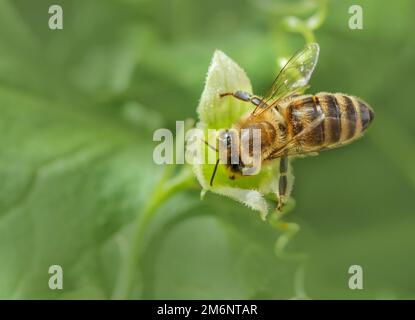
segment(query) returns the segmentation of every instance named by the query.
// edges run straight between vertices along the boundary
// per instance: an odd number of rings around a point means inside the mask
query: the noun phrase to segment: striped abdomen
[[[320,116],[324,112],[324,118],[316,127],[299,139],[299,148],[304,152],[317,151],[322,149],[333,148],[350,142],[360,137],[374,118],[374,114],[371,108],[364,102],[358,98],[341,94],[319,93],[315,95],[305,95],[294,98],[288,105],[286,109],[286,118],[288,126],[288,139],[298,134]]]

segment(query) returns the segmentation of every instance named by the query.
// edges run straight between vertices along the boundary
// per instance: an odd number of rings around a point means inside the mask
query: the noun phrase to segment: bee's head
[[[218,137],[219,143],[219,154],[222,163],[226,163],[232,167],[235,172],[240,164],[239,145],[240,143],[239,138],[239,132],[235,129],[227,129],[225,130],[221,130]]]
[[[227,129],[225,130],[220,130],[218,135],[219,149],[219,158],[216,162],[216,164],[210,180],[210,186],[212,186],[213,182],[219,162],[226,164],[230,168],[232,172],[241,172],[242,168],[239,159],[239,154],[238,150],[239,140],[238,142],[239,135],[237,130],[233,129]]]

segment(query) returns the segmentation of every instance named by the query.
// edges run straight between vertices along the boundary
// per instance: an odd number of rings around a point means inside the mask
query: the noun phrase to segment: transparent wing
[[[294,54],[281,70],[274,81],[268,93],[263,98],[260,104],[255,109],[252,113],[256,114],[261,113],[273,106],[286,97],[296,92],[300,92],[306,88],[317,63],[319,54],[319,45],[316,43],[311,43],[301,50]]]

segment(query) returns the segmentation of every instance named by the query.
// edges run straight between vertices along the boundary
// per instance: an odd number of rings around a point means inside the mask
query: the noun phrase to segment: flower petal
[[[252,109],[252,105],[229,96],[221,98],[219,96],[220,93],[229,92],[234,92],[238,90],[246,91],[252,93],[252,87],[249,79],[243,69],[237,65],[234,61],[221,51],[216,50],[213,56],[207,75],[205,86],[197,110],[201,124],[212,129],[229,128],[245,114]]]
[[[268,212],[268,207],[264,197],[260,192],[253,190],[247,190],[238,188],[228,187],[219,187],[214,189],[214,192],[222,195],[227,196],[235,200],[240,202],[254,210],[259,211],[262,219],[265,220],[266,216]]]
[[[204,140],[210,142],[208,129],[216,129],[231,128],[247,113],[253,110],[252,104],[238,100],[230,96],[220,98],[219,93],[232,92],[240,90],[252,93],[252,88],[250,82],[245,72],[231,59],[222,52],[217,50],[214,54],[207,76],[205,86],[199,105],[197,109],[200,121],[196,126],[204,131]],[[196,148],[190,148],[197,151],[195,157],[196,163],[193,164],[193,169],[197,178],[203,189],[201,194],[202,198],[207,190],[229,197],[244,204],[252,209],[260,212],[262,219],[265,219],[268,212],[268,206],[264,194],[278,193],[278,182],[279,162],[275,161],[263,166],[258,174],[250,176],[243,176],[237,175],[230,180],[231,173],[225,164],[220,164],[217,168],[214,183],[210,186],[210,181],[215,168],[215,163],[204,164],[207,159],[206,154],[213,151],[207,147],[201,138],[196,141]],[[290,181],[290,189],[292,184]]]

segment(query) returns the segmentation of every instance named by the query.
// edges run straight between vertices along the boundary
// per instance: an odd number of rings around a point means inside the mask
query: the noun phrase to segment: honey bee
[[[231,134],[231,130],[225,130],[220,139],[224,140],[227,148],[231,148],[232,139],[241,140],[241,129],[260,129],[261,143],[261,164],[279,159],[278,204],[276,209],[281,210],[288,196],[288,183],[287,174],[289,157],[301,156],[315,154],[320,151],[336,148],[347,144],[361,137],[374,118],[374,113],[367,103],[356,97],[340,93],[332,93],[322,92],[312,95],[303,93],[307,87],[318,60],[319,52],[319,47],[317,43],[312,43],[296,53],[292,57],[281,70],[275,79],[268,93],[263,97],[254,96],[249,93],[241,91],[220,93],[220,98],[231,97],[253,104],[254,110],[242,118],[231,129],[238,134]],[[241,174],[246,165],[241,160],[236,164],[229,162],[225,164],[229,170],[231,179]],[[212,186],[219,160],[217,160],[210,182]]]

